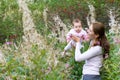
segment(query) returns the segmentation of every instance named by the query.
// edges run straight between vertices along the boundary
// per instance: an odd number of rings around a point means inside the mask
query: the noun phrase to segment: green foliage
[[[23,62],[22,58],[15,58],[17,57],[13,54],[15,53],[8,53],[10,54],[6,56],[6,64],[4,65],[0,65],[0,76],[1,74],[0,79],[4,79],[3,80],[7,77],[5,76],[9,76],[13,79],[24,79],[24,75],[27,75],[29,70],[28,69],[23,63]]]
[[[88,8],[84,6],[88,6],[87,5],[85,1],[77,0],[73,1],[75,0],[50,0],[52,1],[48,2],[49,10],[53,12],[54,13],[55,13],[59,14],[63,21],[65,19],[70,19],[72,22],[73,18],[80,18],[83,22],[84,20],[84,19],[87,15]]]
[[[47,63],[46,58],[47,53],[46,55],[46,50],[41,50],[39,51],[37,46],[35,46],[37,45],[33,46],[32,50],[35,54],[36,55],[32,58],[31,59],[32,62],[34,67],[32,68],[31,69],[31,79],[36,79],[34,80],[40,79],[44,79],[45,69],[46,69],[48,64],[47,65],[46,61]],[[40,53],[39,54],[39,52],[40,52]]]
[[[70,58],[69,62],[72,67],[73,65],[72,71],[71,69],[71,73],[69,77],[71,80],[75,79],[73,80],[80,80],[82,77],[82,69],[84,62],[85,61],[78,63],[80,62],[76,62],[74,58],[74,54],[73,54],[72,58]],[[84,46],[81,50],[81,52],[83,52],[87,50],[89,46],[89,43],[88,42],[84,42],[83,44]],[[72,53],[74,53],[74,50],[73,51]]]
[[[101,71],[102,77],[103,80],[119,80],[120,78],[118,74],[120,74],[120,67],[119,69],[120,63],[118,62],[120,59],[118,56],[120,55],[116,54],[118,50],[118,47],[114,46],[116,45],[111,44],[110,58],[104,61],[104,63],[103,67]]]
[[[30,60],[32,64],[29,63],[28,65],[25,64],[24,59],[21,55],[22,55],[22,54],[18,52],[16,53],[13,48],[13,51],[9,51],[9,54],[5,53],[6,55],[5,60],[6,58],[6,63],[5,65],[1,64],[0,65],[0,80],[3,80],[1,79],[5,80],[7,76],[10,76],[11,79],[16,80],[35,80],[39,79],[37,80],[41,79],[44,80],[45,76],[44,73],[45,75],[45,70],[46,70],[48,66],[46,62],[47,62],[46,59],[47,61],[46,56],[47,58],[46,54],[46,50],[39,50],[37,45],[33,45],[33,47],[31,49],[35,56],[31,56],[30,59]],[[30,65],[32,66],[29,66]]]
[[[118,74],[120,74],[120,67],[119,69],[120,63],[118,62],[120,59],[118,56],[119,56],[119,52],[118,52],[120,45],[118,44],[117,46],[113,41],[112,36],[114,36],[114,34],[107,33],[107,37],[110,43],[110,51],[109,58],[105,60],[104,60],[102,69],[101,70],[101,76],[103,80],[119,80],[120,79]]]
[[[17,3],[16,0],[1,0],[0,5],[1,5],[0,8],[0,23],[1,21],[0,28],[0,34],[2,38],[0,38],[1,39],[0,42],[4,42],[6,37],[7,40],[8,39],[10,39],[8,38],[12,35],[17,35],[19,38],[22,34],[22,15],[19,11],[19,8]]]
[[[57,68],[52,70],[48,75],[46,75],[44,79],[47,80],[62,80],[65,75],[64,73],[60,74],[60,70],[58,66]]]
[[[79,63],[74,60],[74,58],[71,58],[69,62],[71,63],[69,64],[73,66],[73,67],[70,72],[69,78],[72,80],[74,79],[75,80],[80,80],[82,76],[82,67],[84,63],[84,62]],[[73,55],[72,57],[74,57]]]
[[[84,62],[79,63],[74,60],[74,50],[70,51],[71,56],[67,56],[63,58],[60,58],[58,54],[57,57],[59,59],[59,63],[55,67],[51,67],[51,65],[49,65],[47,60],[49,55],[48,56],[47,50],[49,49],[45,49],[39,50],[39,48],[37,45],[33,45],[31,49],[31,52],[35,54],[34,55],[28,54],[32,56],[30,57],[31,65],[25,65],[24,58],[20,56],[23,54],[21,53],[14,48],[14,46],[10,46],[14,49],[11,51],[9,51],[4,54],[5,56],[6,63],[4,65],[0,63],[0,80],[4,80],[7,76],[13,79],[14,80],[60,80],[80,80],[80,79],[82,75],[82,67],[84,63]],[[67,43],[63,43],[57,42],[57,40],[53,37],[52,39],[48,38],[48,36],[51,32],[50,28],[49,28],[45,26],[45,22],[43,20],[43,13],[42,13],[44,8],[47,7],[49,8],[50,14],[58,13],[64,22],[65,20],[71,21],[71,20],[76,17],[81,19],[82,22],[83,20],[83,26],[86,26],[86,21],[85,19],[87,15],[88,11],[88,6],[86,1],[84,0],[34,0],[32,4],[28,2],[29,5],[28,5],[32,13],[31,15],[32,15],[33,20],[35,23],[37,31],[45,37],[47,41],[47,45],[54,44],[53,48],[54,50],[58,50],[58,48],[62,52],[66,44]],[[22,13],[19,12],[18,4],[17,4],[16,0],[1,0],[0,4],[0,23],[1,21],[0,27],[0,31],[4,38],[3,41],[11,35],[16,35],[20,36],[23,34],[22,31]],[[102,80],[120,80],[119,73],[120,75],[120,62],[119,64],[120,58],[116,54],[118,51],[120,46],[116,46],[116,44],[113,44],[113,39],[110,37],[115,35],[107,33],[108,38],[111,44],[110,54],[110,58],[104,61],[103,68],[102,66],[101,72]],[[92,3],[95,6],[97,14],[98,19],[96,20],[106,23],[108,26],[108,20],[106,11],[107,7],[105,6],[110,6],[110,5],[114,6],[117,4],[116,8],[118,6],[119,0],[113,3],[115,3],[115,4],[107,2],[104,0],[92,0],[88,2]],[[82,52],[86,51],[88,48],[89,43],[84,43],[84,48],[82,48]],[[67,62],[70,66],[67,68],[64,67]],[[49,22],[48,26],[52,26]],[[49,14],[49,18],[51,17]],[[68,23],[67,21],[65,22]]]

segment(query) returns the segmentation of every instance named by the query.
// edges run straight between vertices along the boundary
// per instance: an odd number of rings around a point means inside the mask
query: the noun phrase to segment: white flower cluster
[[[109,31],[110,35],[111,38],[112,36],[113,42],[116,46],[116,47],[120,47],[120,23],[118,18],[120,18],[116,16],[120,16],[118,13],[120,12],[115,12],[119,10],[115,10],[115,8],[112,9],[110,9],[109,12],[109,16],[110,20],[109,25],[111,28]],[[120,54],[120,48],[117,53],[115,54]]]
[[[118,22],[116,18],[117,14],[114,13],[116,13],[114,9],[110,9],[109,12],[109,16],[110,20],[109,25],[111,28],[109,31],[110,34],[113,34],[112,39],[113,37],[113,41],[116,43],[119,43],[120,45],[120,25],[119,20]]]

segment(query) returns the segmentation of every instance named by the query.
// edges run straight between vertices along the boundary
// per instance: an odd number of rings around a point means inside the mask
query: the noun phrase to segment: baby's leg
[[[73,47],[77,46],[76,45],[76,42],[73,40],[71,40],[64,49],[63,55],[65,55],[67,51]]]
[[[77,43],[73,40],[71,40],[71,46],[75,48],[76,44]]]
[[[76,47],[76,43],[73,39],[71,42],[71,46],[75,48]],[[81,44],[82,42],[80,40],[80,46],[79,44],[80,48],[85,47]]]
[[[71,46],[72,41],[72,39],[66,46],[64,49],[64,53],[63,51],[62,55],[63,57],[70,48],[71,50],[72,44]]]
[[[72,40],[71,40],[64,49],[66,51],[67,51],[72,47],[71,42],[72,44]]]

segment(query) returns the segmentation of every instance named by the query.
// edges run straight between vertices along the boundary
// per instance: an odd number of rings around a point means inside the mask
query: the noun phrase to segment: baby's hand
[[[81,41],[80,40],[80,38],[74,35],[72,35],[72,39],[77,42]]]

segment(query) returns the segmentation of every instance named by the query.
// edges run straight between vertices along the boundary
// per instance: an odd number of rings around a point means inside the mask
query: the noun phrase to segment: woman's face
[[[96,39],[97,37],[98,36],[94,33],[93,29],[93,25],[90,25],[89,29],[87,30],[89,38],[92,39]]]

